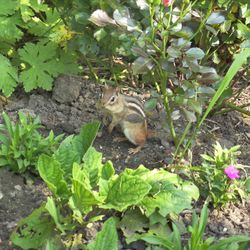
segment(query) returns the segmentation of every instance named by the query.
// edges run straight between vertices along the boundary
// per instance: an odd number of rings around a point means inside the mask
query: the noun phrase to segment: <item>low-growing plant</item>
[[[210,155],[206,154],[202,154],[203,161],[201,167],[195,167],[196,170],[198,170],[193,176],[194,183],[202,189],[201,195],[206,198],[208,196],[214,206],[219,206],[224,205],[230,202],[234,202],[239,200],[239,198],[246,198],[247,194],[247,190],[245,186],[246,179],[246,175],[245,178],[242,170],[242,177],[239,169],[244,169],[237,162],[237,157],[240,153],[239,148],[241,146],[235,146],[229,149],[224,148],[217,142],[214,146],[214,152]]]
[[[172,224],[173,232],[169,234],[169,233],[158,234],[150,232],[142,235],[138,238],[143,240],[147,242],[148,244],[147,250],[155,249],[174,250],[213,250],[232,249],[237,250],[244,249],[250,241],[250,237],[244,236],[233,236],[214,242],[216,240],[212,237],[204,239],[205,230],[207,222],[208,216],[208,209],[205,204],[201,211],[199,220],[194,210],[192,217],[192,224],[188,227],[188,231],[190,235],[187,242],[183,244],[181,238],[181,234],[178,228],[174,223]]]
[[[18,113],[19,120],[14,124],[6,113],[3,113],[2,115],[4,123],[0,125],[0,166],[5,166],[12,170],[16,172],[22,173],[29,169],[30,170],[35,171],[35,167],[37,163],[38,157],[43,153],[48,155],[52,155],[59,145],[62,139],[63,135],[55,136],[52,130],[47,137],[42,136],[39,130],[42,126],[38,117],[34,119],[30,116],[26,116],[21,112]]]
[[[67,137],[52,156],[42,154],[39,158],[37,166],[40,175],[47,185],[53,195],[47,198],[47,202],[37,209],[28,217],[19,222],[17,228],[11,237],[14,244],[25,249],[33,248],[37,249],[47,244],[59,244],[56,239],[65,246],[74,244],[74,237],[80,239],[78,243],[80,249],[84,247],[83,241],[78,233],[91,223],[111,217],[103,226],[103,232],[99,235],[107,235],[105,227],[112,228],[112,234],[116,235],[114,221],[118,220],[122,213],[126,212],[126,218],[122,219],[120,226],[126,235],[125,225],[133,218],[133,225],[137,225],[142,219],[146,222],[139,230],[144,231],[152,225],[162,225],[166,227],[171,214],[177,214],[186,208],[191,208],[191,202],[199,198],[199,191],[193,183],[183,180],[178,176],[163,169],[150,170],[141,165],[136,169],[127,168],[117,175],[111,161],[102,164],[102,154],[98,152],[91,146],[99,127],[99,123],[91,123],[83,127],[79,135]],[[117,249],[117,241],[112,241],[115,247],[111,248],[105,237],[97,235],[95,242],[89,245],[86,249]],[[98,246],[109,246],[106,248],[94,248]]]

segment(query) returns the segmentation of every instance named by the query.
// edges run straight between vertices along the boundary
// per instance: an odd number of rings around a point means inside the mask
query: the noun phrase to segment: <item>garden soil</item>
[[[101,116],[95,106],[101,94],[101,88],[95,83],[80,77],[62,76],[56,80],[54,90],[50,93],[38,90],[27,94],[21,89],[17,90],[7,102],[2,100],[1,109],[8,113],[14,122],[17,118],[17,112],[21,111],[34,116],[39,116],[44,127],[42,133],[47,134],[51,129],[56,134],[64,133],[67,135],[79,132],[82,125],[94,120],[101,120]],[[114,138],[122,135],[118,128],[109,136],[106,127],[102,127],[94,144],[95,148],[103,153],[103,161],[111,160],[119,173],[126,167],[134,168],[141,164],[151,169],[162,167],[168,168],[168,164],[174,149],[173,145],[164,123],[164,113],[160,104],[156,111],[149,113],[149,125],[153,130],[165,132],[166,136],[149,140],[141,152],[128,158],[128,149],[134,146],[127,142],[114,142]],[[27,175],[23,176],[15,174],[5,169],[0,169],[0,250],[18,249],[11,244],[9,237],[20,219],[30,214],[32,210],[40,205],[46,198],[48,191],[42,181],[36,176]],[[200,158],[198,157],[200,153],[211,152],[211,145],[218,141],[225,147],[229,147],[240,144],[242,153],[239,160],[241,164],[250,165],[250,118],[236,113],[229,113],[225,115],[209,118],[204,125],[198,138],[193,148],[193,164],[199,164]],[[250,201],[240,201],[236,204],[223,208],[214,209],[210,208],[209,219],[205,236],[213,236],[217,238],[223,238],[232,235],[241,234],[250,236]],[[125,89],[126,94],[137,96],[143,100],[147,99],[149,95],[148,91]],[[127,246],[121,244],[121,249],[146,249],[141,242]],[[189,225],[191,218],[191,211],[186,210],[181,216],[183,222]],[[94,237],[97,230],[93,228],[87,232],[87,241]],[[250,93],[249,89],[244,93],[242,102],[250,100]],[[176,126],[180,132],[184,129],[181,123]],[[195,206],[198,214],[201,208],[197,203]]]

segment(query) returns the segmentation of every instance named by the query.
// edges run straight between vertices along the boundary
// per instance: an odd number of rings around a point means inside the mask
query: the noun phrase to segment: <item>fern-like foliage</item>
[[[77,74],[79,70],[76,53],[67,48],[67,42],[75,35],[63,22],[57,10],[40,1],[34,0],[10,0],[8,1],[0,0],[0,90],[6,96],[10,96],[14,91],[17,84],[22,83],[26,92],[37,88],[41,88],[47,90],[51,90],[53,85],[54,78],[63,73]]]

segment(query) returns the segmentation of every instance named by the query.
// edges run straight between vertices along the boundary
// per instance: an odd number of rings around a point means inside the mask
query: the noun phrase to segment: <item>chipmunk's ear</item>
[[[118,87],[115,88],[115,92],[118,96],[120,92],[120,88]]]

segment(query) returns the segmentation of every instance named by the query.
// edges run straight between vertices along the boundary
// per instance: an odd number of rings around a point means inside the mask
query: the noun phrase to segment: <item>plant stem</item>
[[[87,58],[83,55],[83,57],[90,71],[90,72],[97,82],[98,80],[99,82],[99,79],[92,66],[92,65]]]
[[[227,108],[228,108],[228,109],[216,112],[215,115],[222,114],[233,111],[237,111],[246,115],[250,116],[250,111],[245,110],[244,107],[238,106],[230,102],[226,102],[228,103],[224,103],[224,107]],[[249,103],[248,105],[250,105]]]
[[[166,85],[168,77],[168,76],[167,72],[162,72],[161,70],[162,74],[161,91],[163,95],[163,101],[166,112],[166,118],[170,131],[172,138],[176,147],[177,147],[178,143],[174,126],[173,120],[171,116],[171,109],[170,107],[168,98],[166,89]]]

